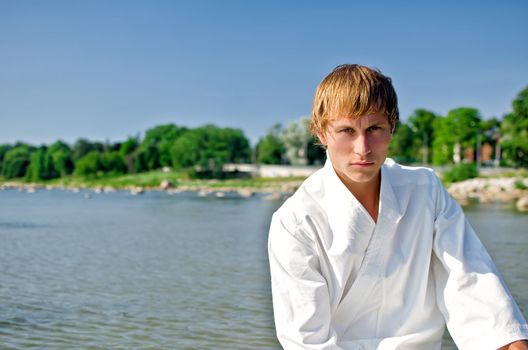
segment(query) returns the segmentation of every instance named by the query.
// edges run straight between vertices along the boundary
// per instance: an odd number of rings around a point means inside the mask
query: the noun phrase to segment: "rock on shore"
[[[481,203],[494,202],[502,202],[517,201],[528,196],[528,190],[524,189],[528,187],[528,179],[518,178],[476,178],[452,184],[447,190],[453,198],[463,204],[467,203],[470,200],[476,200]],[[526,210],[528,210],[528,199],[526,205],[521,205],[521,207],[527,207]],[[521,211],[519,203],[517,203],[517,206]]]
[[[524,212],[528,212],[528,195],[523,197],[522,197],[517,201],[516,206],[518,210]]]

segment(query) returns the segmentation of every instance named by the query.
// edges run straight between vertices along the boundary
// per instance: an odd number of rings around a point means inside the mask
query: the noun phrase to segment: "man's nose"
[[[358,135],[354,141],[354,153],[355,153],[362,156],[369,154],[371,151],[369,143],[368,136],[364,133],[362,133]]]

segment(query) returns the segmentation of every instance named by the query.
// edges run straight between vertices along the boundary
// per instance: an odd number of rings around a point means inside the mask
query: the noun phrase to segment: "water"
[[[191,194],[170,195],[154,192],[139,196],[132,196],[124,192],[86,196],[89,192],[39,191],[33,194],[9,190],[0,193],[0,349],[26,349],[33,348],[62,349],[281,349],[274,336],[266,245],[270,215],[281,203],[256,197],[248,199],[212,198],[198,198]],[[528,264],[525,253],[528,248],[528,215],[521,215],[502,205],[484,205],[467,208],[468,215],[495,259],[525,313],[528,306],[528,296],[525,292],[528,275]],[[447,339],[444,349],[455,349]]]

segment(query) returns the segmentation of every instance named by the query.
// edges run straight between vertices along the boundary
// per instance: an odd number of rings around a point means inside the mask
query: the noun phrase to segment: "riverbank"
[[[190,179],[182,177],[175,173],[152,172],[141,174],[94,178],[84,178],[72,176],[64,178],[34,183],[30,183],[22,181],[0,181],[0,190],[11,189],[29,192],[34,192],[38,190],[70,190],[76,192],[84,190],[96,193],[105,193],[117,191],[127,191],[134,195],[138,195],[148,191],[163,191],[173,194],[183,192],[192,192],[203,197],[207,196],[224,197],[229,196],[250,197],[256,194],[262,194],[266,197],[279,199],[291,195],[305,179],[304,177],[268,178],[254,178],[226,179],[222,180],[214,179],[207,180],[203,179]]]
[[[21,181],[0,181],[0,189],[15,189],[29,192],[33,192],[39,189],[57,189],[77,191],[88,190],[97,193],[106,193],[120,190],[129,192],[134,195],[138,195],[148,191],[165,191],[171,194],[183,192],[193,192],[200,196],[213,196],[217,197],[236,196],[246,198],[258,194],[262,194],[267,198],[276,199],[285,198],[293,193],[300,185],[305,177],[269,178],[251,178],[216,180],[202,180],[181,178],[177,173],[150,172],[151,173],[111,177],[91,178],[69,177],[38,183],[28,183]],[[476,178],[454,183],[447,186],[449,194],[462,205],[477,201],[481,203],[494,202],[515,202],[519,211],[528,211],[528,178],[524,173],[498,177],[486,177]]]

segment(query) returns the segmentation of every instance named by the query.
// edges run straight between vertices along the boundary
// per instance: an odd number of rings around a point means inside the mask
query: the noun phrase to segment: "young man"
[[[407,349],[419,350],[440,349],[445,323],[459,349],[527,349],[528,326],[485,249],[466,220],[460,207],[452,200],[431,170],[401,166],[386,158],[389,143],[398,119],[397,98],[390,79],[376,70],[357,65],[337,66],[319,85],[315,95],[310,128],[327,150],[328,159],[324,167],[306,180],[298,190],[273,216],[269,237],[269,252],[275,322],[279,341],[286,350],[301,349]]]

